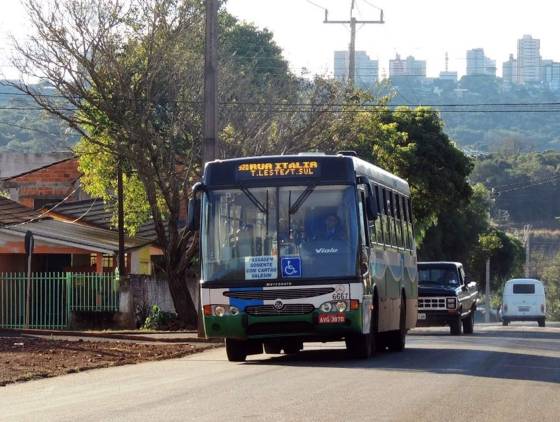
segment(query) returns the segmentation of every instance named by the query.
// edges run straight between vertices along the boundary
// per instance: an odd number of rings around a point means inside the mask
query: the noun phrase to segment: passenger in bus
[[[332,212],[325,217],[322,229],[321,230],[316,237],[318,241],[319,240],[344,240],[345,238],[343,230],[341,226],[340,221],[337,215]]]

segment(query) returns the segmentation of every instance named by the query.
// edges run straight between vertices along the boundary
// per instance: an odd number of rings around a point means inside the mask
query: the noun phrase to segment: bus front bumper
[[[245,313],[241,313],[235,316],[229,315],[221,317],[215,316],[204,316],[204,324],[207,337],[247,339],[261,339],[285,337],[295,337],[313,340],[340,338],[348,334],[362,333],[362,310],[344,311],[344,321],[333,323],[320,323],[319,310],[308,314],[296,315],[252,316]]]

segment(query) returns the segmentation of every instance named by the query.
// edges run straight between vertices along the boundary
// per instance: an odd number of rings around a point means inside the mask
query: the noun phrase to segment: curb
[[[140,333],[129,334],[129,332],[121,333],[102,333],[82,332],[58,330],[23,329],[1,329],[0,333],[4,332],[12,334],[37,335],[44,335],[61,336],[85,338],[97,338],[121,340],[127,340],[160,343],[214,343],[221,342],[223,339],[211,338],[188,337],[182,338],[178,337],[164,338],[150,337],[154,334],[156,335],[160,333],[147,333],[144,335]]]

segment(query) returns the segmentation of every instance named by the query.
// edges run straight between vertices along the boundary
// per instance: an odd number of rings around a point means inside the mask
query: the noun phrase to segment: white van
[[[534,279],[513,279],[506,282],[503,293],[502,312],[502,322],[505,327],[512,321],[537,321],[540,327],[545,327],[546,304],[544,287],[541,281]]]

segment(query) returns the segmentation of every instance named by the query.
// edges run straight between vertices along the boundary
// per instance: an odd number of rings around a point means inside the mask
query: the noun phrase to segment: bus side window
[[[410,235],[411,245],[411,249],[415,248],[414,247],[414,232],[413,217],[413,213],[411,203],[411,199],[407,197],[407,204],[406,204],[408,212],[409,220]]]
[[[378,217],[375,221],[374,227],[375,231],[375,238],[377,243],[382,244],[384,243],[383,224],[383,214],[384,212],[381,206],[381,199],[379,191],[379,186],[375,185],[373,190],[378,211],[379,212]]]
[[[384,206],[383,207],[385,215],[385,225],[386,231],[385,244],[391,246],[393,243],[393,231],[391,228],[391,219],[390,204],[388,192],[385,188],[382,188],[382,194]]]
[[[374,219],[372,220],[368,220],[367,223],[368,223],[369,237],[372,245],[379,242],[377,235],[376,228],[379,224],[379,220],[378,219]]]
[[[395,204],[394,194],[393,190],[388,192],[389,196],[390,218],[391,229],[392,229],[391,243],[393,247],[398,247],[398,237],[396,221]]]
[[[405,247],[407,250],[411,250],[411,243],[409,225],[409,216],[407,206],[407,198],[403,196],[402,201],[403,221],[403,225],[405,232],[404,234],[405,238]]]
[[[399,240],[398,238],[399,247],[404,248],[406,247],[405,235],[404,230],[404,221],[402,210],[402,196],[398,194],[395,194],[396,203],[397,225]]]

